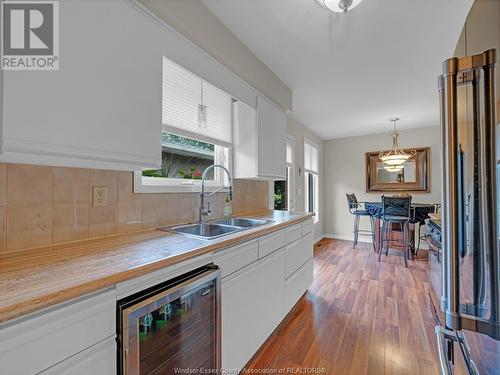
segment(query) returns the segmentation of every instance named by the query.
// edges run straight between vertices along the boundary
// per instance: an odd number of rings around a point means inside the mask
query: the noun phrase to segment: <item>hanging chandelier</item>
[[[314,0],[318,5],[323,8],[335,12],[342,13],[346,13],[354,8],[360,4],[362,0]]]
[[[398,142],[398,137],[399,135],[396,130],[396,123],[400,118],[394,118],[389,121],[393,122],[392,144],[392,149],[386,153],[380,152],[379,157],[384,164],[386,164],[384,168],[390,172],[398,172],[403,169],[404,165],[410,158],[416,154],[416,150],[412,150],[409,154],[400,149]]]
[[[397,173],[403,170],[404,168],[404,166],[384,166],[384,169],[391,173]]]

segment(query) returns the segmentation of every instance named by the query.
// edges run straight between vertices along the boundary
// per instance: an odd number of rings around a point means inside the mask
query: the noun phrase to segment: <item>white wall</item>
[[[304,138],[306,138],[319,146],[319,221],[314,226],[314,239],[319,240],[323,233],[323,224],[325,220],[324,203],[324,183],[325,181],[323,159],[324,161],[324,142],[316,135],[310,131],[303,125],[290,116],[289,115],[287,120],[288,134],[293,136],[295,140],[295,187],[294,191],[295,205],[295,211],[304,211],[305,207],[304,185],[305,179],[303,171],[304,165]],[[298,170],[299,165],[301,172],[300,177]]]
[[[384,133],[330,140],[325,142],[324,149],[324,173],[325,177],[324,184],[324,235],[331,235],[341,238],[352,238],[353,224],[353,216],[349,214],[347,207],[346,193],[355,193],[359,201],[379,201],[382,194],[382,192],[366,193],[365,172],[365,153],[369,152],[389,149],[391,145],[390,132]],[[401,147],[430,147],[430,193],[411,192],[414,202],[423,203],[436,203],[441,201],[441,166],[440,126],[430,127],[400,131],[399,143]],[[369,221],[362,219],[360,224],[363,229],[369,229]]]

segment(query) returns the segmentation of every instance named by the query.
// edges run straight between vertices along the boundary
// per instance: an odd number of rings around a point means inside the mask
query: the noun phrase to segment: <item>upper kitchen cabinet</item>
[[[148,166],[155,167],[161,163],[161,93],[162,55],[160,47],[152,48],[162,27],[139,11],[134,5],[123,2],[109,1],[104,2],[64,1],[59,4],[59,52],[59,71],[4,71],[3,94],[3,135],[2,161],[119,169],[135,169]]]
[[[285,143],[287,122],[286,114],[267,99],[259,95],[257,99],[257,111],[241,102],[233,103],[233,113],[234,173],[235,178],[285,179]]]

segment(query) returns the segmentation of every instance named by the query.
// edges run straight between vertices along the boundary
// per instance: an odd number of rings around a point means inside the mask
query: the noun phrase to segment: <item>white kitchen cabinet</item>
[[[222,325],[222,367],[226,369],[236,369],[240,370],[260,347],[262,334],[257,328],[263,311],[260,302],[260,298],[259,294],[260,290],[259,284],[260,282],[259,263],[256,262],[251,265],[227,277],[222,280],[222,311],[221,315]]]
[[[161,26],[134,7],[122,1],[108,1],[100,3],[69,0],[60,3],[59,32],[60,67],[58,71],[4,71],[3,132],[2,161],[122,169],[131,169],[149,166],[158,166],[161,162],[161,96],[162,54],[159,48],[152,48]],[[88,20],[93,20],[90,28]]]
[[[262,308],[262,312],[260,316],[258,329],[261,336],[261,345],[270,335],[283,319],[286,314],[284,303],[285,301],[285,287],[284,266],[285,260],[284,249],[281,249],[259,260],[260,304]]]
[[[312,233],[309,234],[286,246],[285,251],[286,265],[285,269],[286,271],[285,273],[287,279],[300,268],[304,264],[313,257],[313,242]]]
[[[312,232],[300,238],[301,225],[299,224],[270,234],[259,239],[259,259],[222,279],[222,360],[223,368],[240,370],[252,357],[260,347],[278,326],[299,299],[301,295],[305,293],[312,281],[313,274],[312,265]],[[241,261],[226,262],[226,267],[235,264],[241,265],[244,260],[254,259],[255,251],[252,246],[247,246],[247,256],[240,254],[244,248],[241,244],[233,257]],[[296,241],[286,245],[286,233],[293,233],[293,237]],[[224,254],[231,254],[232,247],[223,251]],[[225,263],[220,261],[223,271]],[[217,256],[213,259],[217,264]],[[299,239],[295,239],[298,232]]]
[[[116,304],[115,293],[114,289],[97,294],[82,297],[34,316],[17,322],[8,323],[0,326],[0,374],[19,375],[35,374],[45,370],[108,338],[114,338],[116,331]]]
[[[240,369],[246,364],[279,324],[286,314],[284,310],[285,292],[284,263],[284,253],[281,249],[222,280],[222,360],[224,369]]]
[[[234,178],[285,179],[285,143],[287,123],[286,114],[267,99],[258,94],[257,99],[257,111],[241,102],[233,103],[233,135],[234,157]]]
[[[40,373],[40,375],[115,375],[117,370],[116,365],[116,342],[114,336],[107,339],[87,349]]]
[[[237,76],[169,26],[165,25],[134,1],[124,0],[90,1],[67,0],[59,2],[59,71],[2,71],[0,75],[0,126],[1,147],[0,162],[11,162],[121,170],[137,170],[144,167],[159,167],[161,162],[162,98],[162,59],[167,57],[236,98],[254,107],[256,91]]]
[[[298,301],[302,295],[306,292],[313,280],[313,259],[310,259],[303,265],[293,274],[285,281],[285,298],[284,307],[285,311],[289,312],[294,306]]]

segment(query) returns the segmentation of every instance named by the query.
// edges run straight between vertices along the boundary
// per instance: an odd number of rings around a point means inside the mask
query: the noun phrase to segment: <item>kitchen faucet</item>
[[[211,213],[209,201],[207,204],[207,208],[205,210],[204,203],[205,197],[210,197],[216,193],[227,189],[227,197],[228,201],[232,201],[232,180],[231,175],[228,169],[221,165],[215,164],[206,168],[202,176],[201,187],[200,199],[199,216],[199,223],[203,222],[203,217],[207,216]],[[227,173],[228,177],[228,187],[224,186],[219,188],[212,192],[207,194],[205,192],[205,183],[206,177],[209,171],[216,168],[221,168]]]

